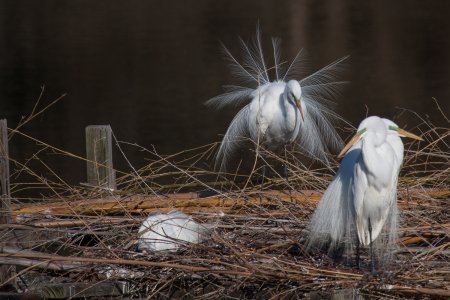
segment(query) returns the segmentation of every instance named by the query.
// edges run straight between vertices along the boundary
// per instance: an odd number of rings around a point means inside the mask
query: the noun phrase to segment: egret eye
[[[395,131],[399,131],[399,127],[393,126],[392,125],[388,126],[388,129],[391,130]]]
[[[367,129],[365,128],[362,129],[357,132],[357,135],[362,135],[363,133],[367,131]]]
[[[293,92],[290,93],[290,94],[294,100],[298,100],[297,99]]]

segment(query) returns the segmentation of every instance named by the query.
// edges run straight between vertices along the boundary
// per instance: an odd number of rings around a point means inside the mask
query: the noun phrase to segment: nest
[[[405,145],[405,159],[398,188],[398,200],[401,216],[399,248],[394,261],[374,276],[369,273],[367,251],[363,253],[361,270],[344,261],[335,261],[323,253],[305,251],[304,243],[309,218],[333,174],[331,169],[322,169],[295,159],[296,155],[286,158],[272,157],[290,168],[288,181],[274,168],[271,177],[262,184],[257,182],[258,164],[245,177],[237,174],[217,175],[204,162],[210,161],[216,145],[209,145],[167,156],[161,155],[154,150],[118,141],[119,149],[125,158],[126,147],[138,147],[148,161],[141,169],[130,166],[130,171],[117,173],[117,191],[83,185],[69,185],[49,168],[48,176],[39,175],[34,169],[38,165],[45,165],[46,153],[61,154],[68,159],[75,159],[85,163],[82,158],[38,141],[39,150],[26,162],[11,160],[12,176],[13,217],[11,225],[3,226],[0,259],[2,263],[16,266],[12,276],[3,280],[2,287],[10,285],[21,293],[37,294],[46,298],[102,297],[168,299],[174,298],[187,299],[287,299],[329,297],[333,294],[343,294],[344,298],[374,296],[387,299],[417,296],[430,298],[450,296],[449,260],[450,224],[448,212],[450,165],[450,128],[438,128],[425,121],[418,127],[426,142]],[[192,215],[196,221],[214,226],[210,239],[201,244],[187,245],[175,253],[136,252],[138,228],[150,212],[165,212],[179,210]],[[14,131],[19,136],[37,141],[19,131]],[[31,191],[36,197],[22,196]]]

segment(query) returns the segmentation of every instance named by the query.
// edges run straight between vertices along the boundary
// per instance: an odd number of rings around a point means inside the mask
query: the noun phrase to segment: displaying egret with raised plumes
[[[356,252],[357,263],[359,267],[359,246],[370,246],[371,266],[371,272],[375,273],[374,247],[380,250],[380,254],[388,255],[397,238],[398,221],[397,202],[396,196],[398,175],[403,159],[404,148],[400,137],[406,137],[421,140],[421,138],[400,128],[390,120],[373,116],[367,118],[361,122],[355,135],[340,153],[339,157],[344,156],[337,173],[325,192],[315,211],[311,220],[308,247],[329,247],[329,254],[341,254],[344,248],[349,255],[352,251]]]
[[[223,171],[227,169],[231,157],[242,145],[244,141],[250,139],[255,145],[259,145],[267,150],[278,153],[289,144],[298,145],[300,150],[304,153],[323,162],[328,162],[329,152],[340,149],[343,143],[336,131],[334,125],[335,121],[342,118],[332,110],[332,101],[336,97],[341,86],[345,83],[336,79],[343,66],[344,57],[300,80],[296,79],[304,65],[304,59],[302,50],[297,54],[292,62],[288,65],[280,60],[279,40],[272,37],[273,55],[273,67],[268,67],[263,52],[259,30],[257,30],[255,41],[251,44],[247,44],[240,38],[243,51],[243,60],[241,64],[224,46],[225,52],[229,61],[234,75],[242,81],[242,85],[233,85],[225,86],[226,92],[209,100],[207,104],[220,108],[231,105],[236,106],[245,104],[233,119],[226,132],[216,157],[216,167]],[[271,71],[276,77],[271,81],[269,77]]]

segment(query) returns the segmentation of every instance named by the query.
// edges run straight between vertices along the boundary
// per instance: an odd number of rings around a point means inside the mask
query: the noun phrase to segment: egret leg
[[[289,169],[286,163],[283,163],[283,172],[284,178],[289,188],[290,185],[289,182]],[[284,147],[284,153],[285,151],[284,156],[286,157],[284,157],[287,163],[287,155],[288,151],[287,150],[287,146]]]
[[[371,271],[372,275],[376,275],[375,265],[374,256],[373,245],[372,234],[372,230],[371,221],[369,217],[368,224],[369,233],[370,243],[370,247],[371,265]]]
[[[289,169],[287,165],[285,164],[283,164],[284,171],[283,169],[285,179],[288,185],[289,185]]]
[[[266,171],[266,165],[265,163],[262,167],[262,171],[261,182],[261,191],[262,189],[265,181]]]

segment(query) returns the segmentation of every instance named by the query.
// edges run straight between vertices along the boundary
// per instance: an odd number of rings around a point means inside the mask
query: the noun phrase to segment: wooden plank
[[[10,188],[9,165],[8,133],[7,122],[6,118],[5,119],[0,120],[0,201],[1,199],[0,208],[0,224],[11,224],[11,205]],[[4,264],[0,265],[0,285],[2,288],[7,290],[16,285],[16,279],[10,279],[15,277],[15,266]],[[8,240],[4,238],[9,236],[9,230],[6,228],[6,232],[2,233],[3,238],[2,245]]]
[[[116,190],[116,180],[115,171],[113,168],[112,145],[112,128],[108,125],[91,125],[86,127],[86,146],[87,168],[87,180],[88,184],[96,187],[100,187],[112,190]]]

